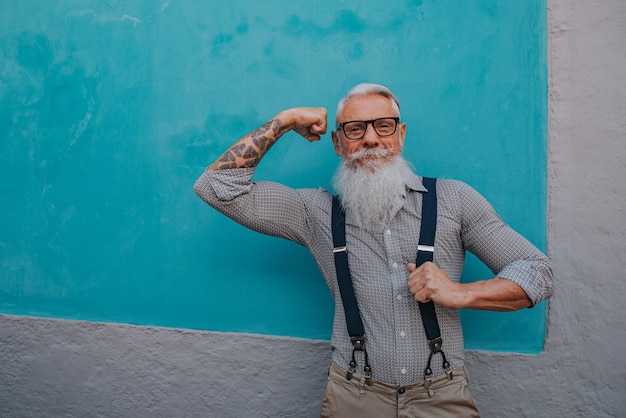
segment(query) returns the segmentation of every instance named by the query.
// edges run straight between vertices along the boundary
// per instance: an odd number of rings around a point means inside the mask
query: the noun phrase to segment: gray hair
[[[400,107],[398,99],[391,90],[384,86],[377,84],[365,83],[361,83],[352,88],[344,98],[340,100],[337,108],[336,117],[336,121],[337,121],[346,103],[352,98],[356,96],[373,94],[382,96],[391,99],[391,104],[393,109],[398,112],[398,116],[400,116]]]

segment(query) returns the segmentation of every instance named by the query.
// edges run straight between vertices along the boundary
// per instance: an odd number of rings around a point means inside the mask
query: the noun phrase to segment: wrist
[[[459,283],[459,308],[470,308],[473,306],[476,299],[476,294],[471,287],[470,284]]]
[[[296,124],[294,118],[292,114],[291,109],[287,109],[280,112],[272,119],[278,122],[281,128],[281,134],[286,132],[294,129]]]

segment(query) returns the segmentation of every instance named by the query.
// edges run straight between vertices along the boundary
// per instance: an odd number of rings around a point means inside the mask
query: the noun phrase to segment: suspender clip
[[[368,386],[372,386],[373,383],[371,366],[369,364],[364,367],[364,372],[365,382]]]
[[[350,370],[346,371],[346,378],[347,380],[351,380],[356,370],[356,365],[357,365],[355,360],[351,360],[349,364],[349,369]]]
[[[451,379],[452,381],[453,375],[450,364],[447,360],[445,354],[442,349],[442,338],[441,337],[428,341],[431,352],[429,356],[426,369],[424,371],[425,387],[428,389],[430,385],[433,378],[432,374],[431,363],[434,354],[441,354],[442,358],[442,368],[450,381]]]
[[[432,381],[433,379],[433,373],[429,365],[425,370],[424,373],[424,387],[427,389],[429,389]]]
[[[453,378],[453,373],[451,369],[450,363],[444,357],[443,368],[449,380],[452,380]]]
[[[367,352],[365,348],[365,336],[354,336],[350,338],[354,348],[352,354],[352,358],[349,364],[349,369],[346,373],[346,379],[351,380],[353,376],[356,371],[357,362],[356,361],[356,352],[359,351],[363,352],[364,360],[365,364],[364,369],[363,381],[370,386],[373,384],[372,375],[372,369],[369,361]]]

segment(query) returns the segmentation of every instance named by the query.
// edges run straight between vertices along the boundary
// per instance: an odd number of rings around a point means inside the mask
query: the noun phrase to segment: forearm
[[[274,118],[236,142],[209,167],[210,170],[215,171],[224,169],[256,167],[263,157],[271,147],[287,130],[280,118]]]
[[[236,168],[255,168],[263,157],[279,138],[289,131],[293,130],[309,141],[320,141],[320,135],[326,133],[327,111],[323,108],[292,108],[280,112],[276,117],[239,140],[234,144],[208,168],[213,171]]]
[[[416,300],[423,303],[432,301],[441,306],[452,309],[460,309],[465,308],[470,309],[503,311],[512,311],[529,307],[533,304],[521,286],[510,280],[501,277],[469,283],[461,283],[450,280],[446,272],[439,268],[433,262],[427,262],[418,267],[413,263],[408,264],[409,273],[408,284],[409,288]]]
[[[500,311],[513,311],[530,307],[531,302],[524,290],[517,284],[507,279],[497,277],[489,280],[479,281],[470,283],[460,284],[462,296],[461,307],[470,309]]]

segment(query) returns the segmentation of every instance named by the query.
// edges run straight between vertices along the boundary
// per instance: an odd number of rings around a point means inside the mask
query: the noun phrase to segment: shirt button
[[[401,330],[400,335],[403,339],[406,335],[407,334],[403,331],[402,332]]]
[[[400,371],[401,374],[404,375],[407,373],[407,370],[404,368],[403,367]]]
[[[398,387],[398,394],[402,395],[403,394],[405,393],[405,389],[404,387],[400,387],[399,389]]]
[[[392,265],[393,268],[396,269],[398,268],[398,264],[394,262]]]
[[[397,295],[397,299],[400,300],[402,300],[403,296],[402,298],[402,295]]]
[[[391,230],[387,230],[384,232],[388,235],[391,235]]]

